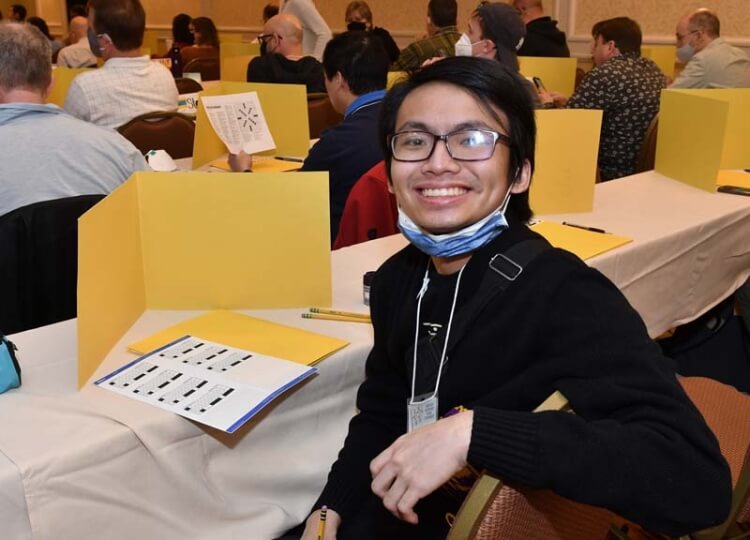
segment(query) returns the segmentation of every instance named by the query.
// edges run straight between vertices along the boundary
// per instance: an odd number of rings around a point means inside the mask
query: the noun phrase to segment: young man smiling
[[[730,505],[730,477],[714,437],[681,388],[659,348],[649,338],[641,319],[611,282],[566,251],[554,249],[525,225],[531,215],[528,190],[534,166],[535,124],[530,98],[518,76],[500,63],[476,58],[449,58],[421,70],[389,93],[384,102],[381,135],[391,187],[399,204],[401,230],[412,244],[382,264],[371,287],[371,311],[375,338],[347,438],[315,508],[328,506],[325,539],[444,538],[447,531],[446,513],[456,513],[476,470],[486,469],[512,482],[553,490],[565,497],[610,509],[651,529],[678,536],[722,521]],[[557,389],[566,395],[577,414],[529,412]],[[316,539],[320,513],[311,512],[302,539]]]

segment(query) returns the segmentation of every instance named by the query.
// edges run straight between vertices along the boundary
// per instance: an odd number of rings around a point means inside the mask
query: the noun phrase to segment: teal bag
[[[15,345],[4,336],[0,336],[0,393],[3,393],[10,389],[19,387],[21,383],[21,370],[15,354],[16,349]]]

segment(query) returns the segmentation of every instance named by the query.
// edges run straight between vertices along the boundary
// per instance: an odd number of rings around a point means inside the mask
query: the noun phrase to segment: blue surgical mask
[[[404,236],[421,251],[432,257],[451,257],[475,251],[492,240],[508,228],[508,224],[505,213],[511,194],[509,189],[503,202],[498,208],[482,219],[458,231],[446,234],[436,235],[425,232],[399,207],[398,212],[399,216],[398,223],[399,228]]]
[[[96,57],[102,57],[102,53],[98,41],[97,34],[93,29],[89,28],[87,34],[88,41],[92,52]]]
[[[689,44],[686,44],[676,49],[676,55],[678,60],[683,64],[687,64],[691,60],[695,53],[694,47]]]

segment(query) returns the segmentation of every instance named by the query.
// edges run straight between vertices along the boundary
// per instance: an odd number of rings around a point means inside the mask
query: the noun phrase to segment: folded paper
[[[583,260],[588,259],[626,244],[632,242],[632,238],[606,233],[596,232],[549,221],[543,221],[532,225],[531,229],[540,234],[555,247],[564,249],[573,253]]]

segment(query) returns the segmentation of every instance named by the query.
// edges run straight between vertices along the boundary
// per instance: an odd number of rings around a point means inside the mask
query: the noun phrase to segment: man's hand
[[[229,154],[228,159],[230,167],[233,172],[246,172],[252,170],[252,155],[241,151],[237,154]]]
[[[325,533],[322,540],[335,540],[337,535],[337,531],[341,523],[341,519],[338,513],[330,509],[327,509],[326,514],[326,520]],[[320,511],[315,511],[307,518],[305,529],[301,537],[301,540],[318,540],[319,523]]]
[[[437,421],[399,437],[395,442],[372,461],[370,467],[373,476],[372,491],[381,498],[385,507],[398,518],[413,524],[418,524],[418,517],[413,509],[418,501],[432,492],[443,484],[466,465],[472,427],[473,411],[466,411]]]

